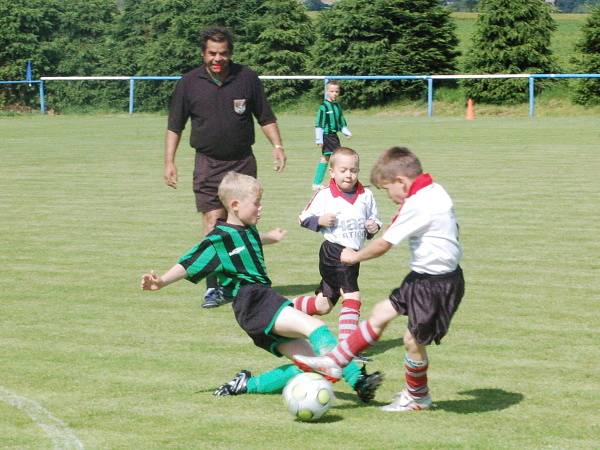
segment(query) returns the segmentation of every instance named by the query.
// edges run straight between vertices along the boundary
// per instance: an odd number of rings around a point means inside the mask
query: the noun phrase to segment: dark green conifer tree
[[[557,69],[550,47],[551,33],[556,30],[556,25],[550,14],[550,7],[540,0],[482,0],[479,5],[479,15],[472,41],[472,46],[465,59],[465,69],[467,73],[482,74],[551,73]],[[466,95],[477,101],[496,104],[507,103],[515,103],[526,101],[528,93],[528,84],[526,79],[504,79],[500,80],[465,80]],[[541,83],[536,83],[538,91],[541,87]]]
[[[582,28],[582,37],[576,46],[576,56],[573,61],[577,66],[580,73],[600,73],[600,6],[596,6],[592,11],[585,24]],[[595,105],[600,104],[600,79],[587,79],[579,82],[573,99],[577,103],[585,105]]]
[[[440,5],[437,0],[375,0],[367,2],[359,0],[339,0],[333,7],[321,13],[316,25],[317,37],[313,50],[312,71],[318,74],[331,75],[399,75],[445,73],[455,71],[458,41],[454,31],[454,25],[449,16],[449,11]],[[350,106],[367,106],[384,103],[395,98],[409,97],[413,98],[424,94],[426,85],[422,81],[400,82],[381,81],[373,82],[352,81],[344,83],[344,103]]]

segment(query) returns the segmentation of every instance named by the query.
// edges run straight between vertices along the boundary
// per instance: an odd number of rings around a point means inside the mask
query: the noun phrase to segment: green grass
[[[143,115],[1,117],[0,222],[1,249],[0,380],[0,448],[12,449],[51,449],[54,443],[26,412],[8,404],[4,389],[36,402],[69,427],[88,449],[322,448],[511,449],[598,448],[600,413],[598,303],[600,296],[598,221],[600,157],[597,117],[482,118],[469,122],[459,119],[401,117],[383,112],[348,114],[354,137],[347,143],[361,152],[364,180],[379,151],[393,144],[406,144],[417,152],[427,169],[454,197],[465,253],[466,295],[442,346],[431,348],[430,383],[437,410],[406,415],[384,414],[378,410],[403,384],[401,337],[406,323],[402,317],[388,328],[380,343],[372,349],[372,368],[387,374],[373,406],[361,406],[346,385],[335,385],[338,403],[321,424],[296,423],[284,408],[279,395],[214,398],[210,391],[244,367],[260,373],[282,362],[253,346],[236,324],[229,306],[206,312],[200,308],[202,289],[183,282],[153,294],[139,291],[139,276],[150,269],[165,270],[200,237],[200,219],[194,211],[191,187],[192,151],[185,145],[179,150],[180,188],[172,191],[162,184],[162,138],[166,117]],[[296,216],[310,196],[310,181],[318,153],[312,143],[312,115],[281,114],[280,123],[289,155],[289,167],[283,175],[272,174],[269,152],[262,136],[256,146],[260,176],[265,186],[263,230],[281,225],[290,231],[283,243],[264,249],[275,287],[287,296],[309,291],[318,282],[317,251],[321,236],[299,228]],[[407,269],[408,252],[404,243],[382,258],[365,263],[360,273],[366,312],[400,282]],[[382,218],[387,222],[395,207],[376,189]],[[335,314],[325,318],[334,325]]]

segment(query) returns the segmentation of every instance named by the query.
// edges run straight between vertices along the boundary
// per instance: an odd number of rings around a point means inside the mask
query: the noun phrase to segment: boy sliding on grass
[[[294,354],[314,356],[330,349],[338,342],[322,321],[307,315],[292,307],[292,303],[273,290],[265,266],[262,244],[277,243],[283,238],[285,231],[278,229],[260,235],[256,228],[261,212],[262,187],[255,178],[230,171],[223,179],[218,189],[218,195],[227,212],[226,222],[219,221],[215,228],[163,275],[158,276],[153,272],[143,275],[141,285],[143,290],[155,291],[184,278],[196,284],[209,274],[216,274],[226,297],[233,300],[233,308],[237,322],[253,340],[254,344],[278,356],[286,355],[289,359]],[[281,392],[287,381],[300,372],[295,366],[288,364],[253,378],[248,370],[242,370],[232,380],[216,389],[213,395],[220,396],[253,393]],[[353,388],[362,401],[367,402],[371,400],[383,377],[377,372],[369,375],[355,364],[350,364],[344,369],[343,377]]]
[[[392,403],[383,407],[384,411],[410,411],[430,408],[432,402],[427,383],[428,360],[426,346],[434,342],[438,345],[447,332],[452,317],[459,305],[464,293],[464,279],[459,263],[462,253],[458,238],[458,226],[455,219],[452,200],[444,189],[433,181],[430,175],[422,173],[421,163],[415,155],[406,148],[394,147],[384,152],[379,158],[372,170],[371,179],[372,183],[386,190],[391,200],[401,207],[383,236],[358,252],[347,248],[342,252],[341,260],[349,265],[381,256],[404,239],[408,239],[412,256],[410,265],[412,270],[404,279],[401,286],[392,291],[389,298],[377,304],[368,320],[361,323],[352,334],[324,356],[314,357],[295,355],[294,362],[303,369],[325,374],[334,379],[356,354],[375,344],[388,324],[399,315],[408,315],[408,326],[403,339],[406,351],[404,362],[406,387],[396,395]]]
[[[345,147],[339,147],[333,153],[330,160],[330,186],[317,192],[299,216],[301,226],[323,234],[324,240],[319,251],[319,269],[322,279],[316,292],[317,296],[302,296],[295,299],[295,307],[311,315],[323,315],[329,313],[342,295],[342,306],[339,317],[338,340],[344,340],[357,327],[360,315],[361,301],[358,283],[359,264],[345,265],[340,260],[340,255],[345,246],[359,251],[366,239],[372,238],[379,230],[382,224],[378,217],[377,207],[372,192],[358,181],[359,165],[359,157],[355,150]],[[363,362],[365,357],[359,357]]]

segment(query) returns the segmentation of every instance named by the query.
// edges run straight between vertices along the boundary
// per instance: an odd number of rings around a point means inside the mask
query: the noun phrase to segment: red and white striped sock
[[[312,316],[317,312],[316,301],[316,296],[304,295],[306,296],[300,296],[293,299],[294,308]]]
[[[412,397],[417,398],[425,397],[428,393],[428,380],[427,376],[428,364],[428,360],[421,361],[413,360],[406,355],[405,356],[405,370],[406,388],[408,392]]]
[[[372,327],[368,321],[363,321],[358,326],[349,336],[346,340],[340,341],[337,346],[332,349],[326,356],[331,357],[336,363],[342,367],[344,367],[350,363],[354,357],[376,342],[379,338],[379,336]]]
[[[361,301],[356,299],[347,299],[342,301],[342,308],[339,315],[338,332],[338,337],[339,341],[347,339],[350,335],[358,326],[360,315]]]

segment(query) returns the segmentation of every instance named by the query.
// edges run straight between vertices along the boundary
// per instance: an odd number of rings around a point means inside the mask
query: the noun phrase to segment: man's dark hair
[[[221,27],[212,27],[203,31],[201,35],[201,49],[203,53],[206,49],[207,45],[207,41],[222,42],[227,42],[229,52],[233,54],[233,38],[231,32],[227,28]]]

